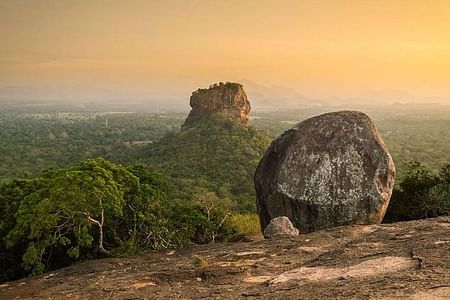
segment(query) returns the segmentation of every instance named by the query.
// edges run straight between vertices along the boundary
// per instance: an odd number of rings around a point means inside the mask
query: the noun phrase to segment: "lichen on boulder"
[[[370,118],[364,113],[353,111],[341,111],[317,116],[299,123],[272,142],[258,166],[255,176],[255,185],[257,197],[257,206],[263,233],[272,218],[286,215],[301,232],[309,232],[337,226],[353,224],[376,224],[382,221],[387,208],[394,184],[395,170],[393,161],[382,139]]]

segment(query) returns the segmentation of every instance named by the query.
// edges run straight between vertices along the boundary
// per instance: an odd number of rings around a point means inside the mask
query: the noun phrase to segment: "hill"
[[[339,227],[293,237],[247,242],[202,245],[174,251],[154,251],[141,256],[123,259],[115,258],[96,260],[78,264],[41,276],[0,285],[0,299],[56,298],[89,299],[107,298],[112,299],[195,299],[204,298],[213,299],[384,299],[448,299],[450,295],[450,219],[446,217],[433,219],[381,225]]]
[[[195,126],[184,129],[176,133],[168,134],[156,142],[138,151],[137,155],[138,159],[165,173],[170,178],[169,183],[175,185],[169,188],[172,197],[179,198],[189,197],[196,188],[205,188],[215,192],[221,197],[228,197],[238,202],[238,209],[245,211],[255,211],[255,193],[253,185],[253,178],[256,167],[265,150],[271,141],[270,137],[263,132],[252,127],[245,127],[231,120],[214,115],[204,115],[200,121],[196,121]]]
[[[220,198],[229,198],[237,202],[237,209],[241,211],[255,211],[253,179],[256,166],[270,142],[271,138],[264,132],[248,126],[250,104],[241,84],[228,82],[215,84],[206,89],[199,89],[193,92],[190,101],[192,109],[181,129],[178,133],[169,134],[157,141],[138,151],[136,157],[142,162],[146,163],[168,175],[172,180],[168,180],[174,185],[169,189],[171,198],[190,198],[196,189],[202,188],[215,192]]]

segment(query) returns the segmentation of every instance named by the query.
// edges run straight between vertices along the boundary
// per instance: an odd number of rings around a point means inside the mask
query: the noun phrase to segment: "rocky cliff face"
[[[255,178],[258,211],[260,216],[262,231],[268,225],[271,219],[280,216],[287,216],[302,233],[333,227],[352,224],[379,224],[382,220],[387,208],[394,184],[395,168],[391,157],[388,151],[370,118],[361,112],[341,111],[311,118],[300,123],[274,141],[266,152],[256,171]]]
[[[182,128],[188,128],[192,126],[205,115],[215,114],[223,117],[232,119],[245,126],[249,125],[248,124],[249,113],[251,108],[245,92],[242,85],[238,83],[219,83],[211,86],[207,89],[199,89],[193,92],[190,101],[191,111]]]

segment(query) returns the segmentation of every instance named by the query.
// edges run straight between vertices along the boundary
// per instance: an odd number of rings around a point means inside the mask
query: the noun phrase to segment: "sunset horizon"
[[[215,82],[248,80],[260,85],[285,87],[312,98],[333,97],[374,99],[378,97],[395,98],[396,94],[411,95],[412,102],[437,102],[450,105],[450,3],[445,1],[247,1],[243,3],[239,1],[172,1],[168,2],[150,1],[7,1],[0,2],[0,87],[17,86],[60,87],[90,87],[110,90],[132,95],[138,93],[163,96],[165,92],[182,95]]]

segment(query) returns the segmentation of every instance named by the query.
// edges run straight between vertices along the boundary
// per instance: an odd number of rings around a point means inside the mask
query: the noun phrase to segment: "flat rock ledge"
[[[0,285],[0,299],[216,299],[418,299],[450,299],[450,217],[380,225],[356,225],[333,228],[293,237],[274,238],[249,242],[211,244],[195,246],[179,250],[151,251],[144,255],[125,259],[103,259],[84,262],[40,276]],[[199,258],[204,262],[200,265],[195,263]]]

